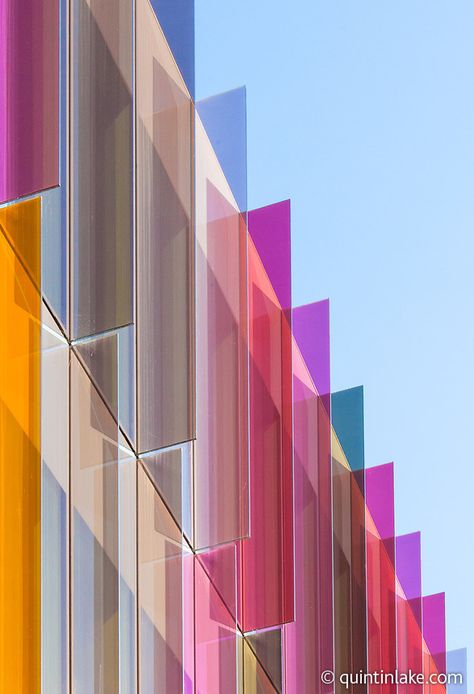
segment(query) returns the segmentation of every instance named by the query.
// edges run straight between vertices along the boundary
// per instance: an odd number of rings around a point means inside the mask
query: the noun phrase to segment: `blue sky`
[[[197,98],[201,98],[246,84],[248,111],[248,196],[250,209],[289,197],[292,201],[293,296],[295,305],[329,297],[331,304],[332,388],[337,390],[361,384],[365,387],[366,464],[370,466],[394,460],[396,464],[396,532],[422,531],[424,593],[447,591],[448,647],[468,647],[471,672],[474,664],[473,558],[473,457],[470,433],[474,431],[474,73],[474,3],[470,0],[282,0],[196,0]]]

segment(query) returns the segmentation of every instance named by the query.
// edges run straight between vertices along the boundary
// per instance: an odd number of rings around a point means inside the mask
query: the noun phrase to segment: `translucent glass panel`
[[[367,574],[368,638],[368,672],[395,672],[397,662],[396,641],[395,557],[393,463],[366,469],[366,498],[367,506],[366,529]],[[373,684],[368,686],[368,693],[387,694],[396,694],[396,684]]]
[[[425,677],[425,683],[432,675],[446,673],[446,633],[445,610],[445,593],[439,593],[432,595],[422,597],[422,617],[424,646],[423,661],[423,670]],[[428,694],[444,694],[446,687],[440,684],[425,684],[424,692]]]
[[[253,241],[249,239],[248,257],[250,381],[250,506],[251,527],[250,538],[241,542],[240,561],[241,601],[240,623],[244,632],[279,625],[294,618],[293,510],[293,485],[291,315],[284,311]],[[287,215],[285,207],[278,206],[276,211],[272,207],[249,214],[249,228],[252,235],[252,215],[254,220],[253,228],[264,248],[264,229],[268,231],[268,241],[282,247],[281,238],[288,239]],[[286,268],[289,283],[289,252],[277,262],[281,269]],[[278,287],[287,291],[282,296],[291,299],[288,289],[281,280]]]
[[[72,521],[72,679],[75,692],[79,694],[94,691],[132,691],[135,678],[135,634],[134,521],[135,514],[134,495],[136,484],[134,474],[134,462],[123,453],[117,425],[103,400],[75,356],[71,354],[71,475]]]
[[[40,4],[35,0],[3,0],[0,6],[0,203],[30,194],[57,185],[59,179],[59,0],[44,0]]]
[[[152,481],[140,464],[138,470],[138,546],[139,590],[139,691],[145,694],[178,694],[193,692],[194,670],[194,579],[193,555],[184,548],[181,531],[157,492]]]
[[[333,426],[340,444],[351,469],[355,471],[364,469],[364,422],[363,387],[357,387],[331,394],[331,415]]]
[[[69,598],[69,535],[68,516],[69,470],[69,348],[67,342],[59,333],[55,321],[43,302],[42,309],[41,361],[41,405],[43,416],[41,421],[42,501],[41,527],[42,531],[42,577],[41,581],[42,603],[42,642],[47,646],[42,648],[42,691],[66,694],[68,690],[69,672],[69,655],[68,646],[69,624],[68,610]]]
[[[237,639],[235,615],[232,615],[210,578],[204,564],[197,555],[195,562],[194,592],[195,600],[195,692],[204,694],[238,694],[238,660]]]
[[[51,311],[59,321],[65,331],[67,328],[67,280],[68,276],[67,259],[67,231],[62,209],[64,193],[63,189],[58,187],[42,193],[42,295]]]
[[[190,542],[192,542],[193,508],[193,494],[192,490],[193,470],[193,455],[194,447],[192,442],[172,447],[157,452],[143,455],[141,460],[156,488],[162,497],[169,511]]]
[[[196,124],[196,361],[197,368],[196,413],[195,503],[195,546],[203,548],[232,541],[247,535],[249,530],[248,441],[248,376],[247,247],[246,228],[201,123],[197,117]]]
[[[191,100],[148,0],[138,0],[137,6],[137,91],[137,332],[138,388],[138,448],[140,452],[149,451],[191,440],[194,436],[194,356],[193,317],[194,259],[192,222],[192,111]]]
[[[246,87],[241,87],[236,89],[216,95],[200,101],[196,105],[196,109],[203,124],[232,192],[238,207],[241,212],[247,213],[247,128],[246,105]]]
[[[194,0],[151,0],[151,3],[166,37],[168,43],[191,96],[194,98],[195,88],[195,43],[194,20]]]
[[[242,673],[242,694],[277,694],[277,690],[269,676],[256,656],[252,648],[246,640],[242,638],[241,643]]]
[[[250,645],[261,665],[267,674],[273,686],[278,693],[281,694],[283,690],[283,666],[284,664],[282,646],[282,627],[256,632],[246,635],[246,640]]]
[[[447,673],[456,673],[462,675],[462,682],[452,683],[447,686],[447,690],[448,694],[467,694],[467,648],[463,648],[447,652],[447,662],[446,669]]]
[[[73,281],[73,338],[81,337],[112,329],[130,323],[132,319],[133,278],[132,255],[133,178],[132,83],[133,69],[132,0],[72,0],[72,151],[71,155],[72,175]]]
[[[330,412],[330,362],[329,299],[294,308],[292,312],[293,327],[293,333],[317,392],[326,406],[328,413]]]
[[[326,408],[314,385],[298,346],[294,342],[293,359],[294,436],[294,499],[295,515],[294,526],[295,548],[295,609],[294,622],[284,626],[285,661],[285,693],[290,694],[309,694],[326,691],[321,682],[321,673],[327,669],[333,670],[332,559],[332,530],[330,484],[331,458],[331,434],[330,423]],[[326,491],[329,481],[329,497]]]
[[[74,349],[114,418],[119,422],[121,430],[133,446],[135,441],[135,364],[134,326],[128,326],[96,337],[74,342]]]
[[[336,691],[346,690],[339,680],[339,674],[366,670],[367,652],[365,542],[364,458],[363,403],[362,387],[332,394],[332,414],[334,425],[332,447],[334,546],[334,619],[336,678]],[[341,441],[345,442],[356,467],[352,469]],[[350,686],[349,691],[366,692],[366,685]]]
[[[40,568],[41,546],[40,539],[41,499],[40,416],[41,391],[40,386],[40,199],[35,199],[0,209],[0,690],[6,692],[24,692],[40,694],[40,594],[41,579]]]
[[[422,630],[421,566],[421,538],[420,533],[407,534],[396,538],[397,600],[397,663],[398,671],[407,674],[410,670],[415,673],[423,673]],[[424,685],[411,683],[398,685],[398,694],[421,694]]]

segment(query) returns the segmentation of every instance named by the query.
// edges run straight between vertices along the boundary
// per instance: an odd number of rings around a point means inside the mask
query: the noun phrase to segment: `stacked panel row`
[[[0,261],[1,265],[0,376],[0,689],[14,693],[105,694],[234,694],[342,692],[442,692],[445,684],[427,684],[430,675],[444,673],[447,666],[444,595],[422,596],[420,534],[396,537],[392,464],[365,470],[362,388],[330,394],[329,301],[293,308],[291,289],[291,209],[289,200],[247,211],[246,97],[244,88],[194,103],[193,8],[191,0],[3,0],[0,6]],[[397,670],[422,672],[425,684],[343,683],[341,675]]]

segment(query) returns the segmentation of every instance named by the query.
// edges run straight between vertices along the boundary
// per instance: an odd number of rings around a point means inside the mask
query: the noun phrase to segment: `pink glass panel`
[[[294,615],[293,510],[292,433],[292,398],[291,315],[283,310],[265,267],[252,240],[249,238],[249,307],[250,329],[249,337],[250,359],[250,455],[251,529],[250,538],[241,542],[239,563],[240,597],[240,623],[244,631],[267,628],[290,621]],[[282,204],[249,214],[249,227],[251,235],[256,232],[262,250],[272,242],[281,247],[280,238],[288,239],[288,207]],[[280,292],[286,301],[290,300],[289,287],[283,285],[283,267],[289,284],[290,260],[288,247],[286,255],[278,259],[280,274],[276,273],[280,283]]]
[[[425,676],[425,683],[431,675],[446,673],[446,635],[445,612],[445,593],[439,593],[434,595],[424,596],[422,600],[423,637],[424,641],[424,655],[423,659],[424,663],[423,671]],[[444,694],[446,687],[440,684],[425,684],[425,694]]]
[[[237,676],[237,647],[236,622],[208,574],[199,556],[195,556],[195,575],[194,591],[195,601],[195,694],[237,694],[238,681]]]
[[[205,184],[206,196],[206,224],[198,224],[197,263],[196,321],[197,343],[197,417],[195,487],[195,543],[198,548],[214,546],[247,536],[249,528],[248,459],[248,369],[246,268],[247,262],[246,229],[241,215],[228,198],[208,179]]]
[[[396,646],[396,602],[395,598],[394,503],[393,463],[366,469],[366,492],[367,510],[366,525],[367,557],[368,646],[368,673],[383,672],[388,673],[395,673],[397,659]],[[396,684],[379,684],[373,683],[368,686],[369,694],[396,694]]]
[[[321,672],[327,669],[333,670],[332,564],[332,536],[330,480],[331,463],[330,424],[326,408],[318,394],[299,350],[296,346],[293,353],[294,419],[294,474],[295,496],[295,586],[296,604],[295,621],[284,626],[285,660],[286,667],[285,680],[287,694],[311,694],[315,692],[332,691],[331,687],[324,687],[321,682]]]
[[[0,203],[55,186],[59,183],[59,0],[3,0],[0,4]]]

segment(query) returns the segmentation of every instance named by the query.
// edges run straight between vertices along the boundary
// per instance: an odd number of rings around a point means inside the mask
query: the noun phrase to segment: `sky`
[[[422,530],[423,593],[446,592],[448,649],[468,647],[468,669],[474,673],[473,544],[473,455],[470,436],[474,430],[474,54],[474,3],[470,0],[292,0],[196,0],[196,94],[199,99],[240,86],[247,86],[248,193],[249,209],[292,198],[292,250],[294,306],[329,297],[331,310],[332,391],[364,384],[366,466],[395,461],[397,534]]]

